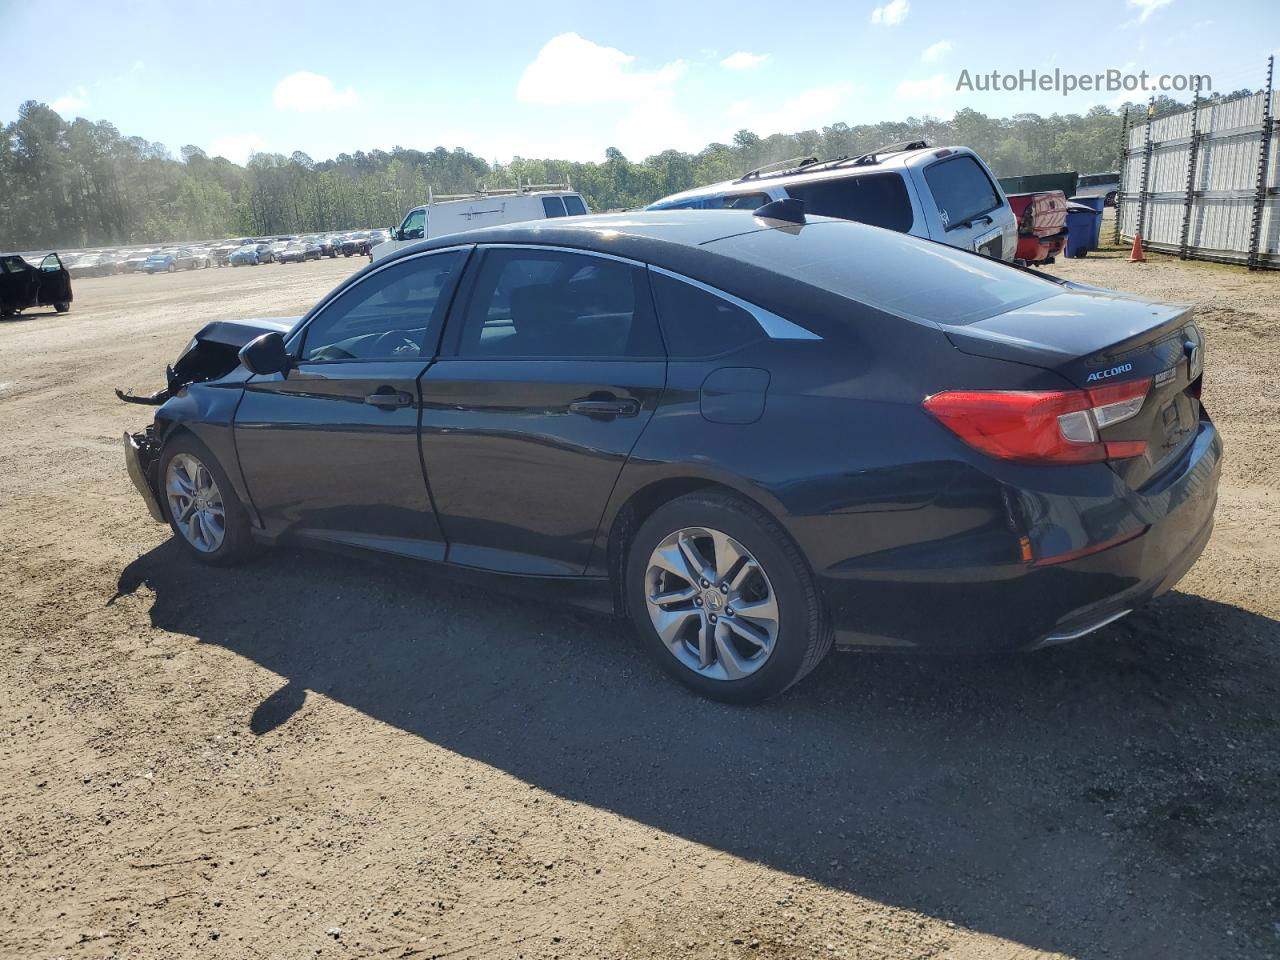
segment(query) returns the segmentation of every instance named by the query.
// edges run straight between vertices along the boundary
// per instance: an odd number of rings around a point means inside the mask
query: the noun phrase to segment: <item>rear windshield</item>
[[[931,165],[925,169],[924,176],[935,201],[941,221],[948,230],[1001,206],[1001,201],[995,187],[985,172],[972,157],[962,154]]]
[[[786,190],[789,195],[804,202],[806,213],[856,221],[901,232],[908,232],[914,223],[910,200],[901,176],[891,173],[884,173],[787,185]]]
[[[912,236],[867,229],[863,225],[829,222],[810,223],[796,232],[775,229],[759,230],[707,243],[707,249],[788,276],[889,313],[909,318],[951,324],[966,324],[1062,293],[1059,285],[982,256]]]

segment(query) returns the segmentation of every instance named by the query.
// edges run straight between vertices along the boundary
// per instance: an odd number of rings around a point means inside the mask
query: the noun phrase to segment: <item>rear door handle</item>
[[[572,413],[588,416],[615,417],[621,416],[630,417],[636,416],[639,411],[639,402],[633,399],[621,399],[615,398],[605,399],[588,397],[572,401],[567,409]]]
[[[408,406],[414,400],[411,394],[405,392],[386,389],[369,394],[364,397],[365,403],[386,409],[390,409]]]

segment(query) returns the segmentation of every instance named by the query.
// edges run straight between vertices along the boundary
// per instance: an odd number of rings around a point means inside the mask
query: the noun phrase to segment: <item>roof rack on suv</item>
[[[537,192],[572,191],[571,183],[567,177],[565,183],[549,183],[543,184],[523,183],[513,188],[487,188],[482,182],[477,182],[476,189],[469,193],[447,194],[434,194],[432,188],[428,187],[429,203],[474,199],[481,199],[497,196],[522,196]]]
[[[789,159],[751,171],[734,181],[738,183],[767,176],[771,177],[782,176],[798,173],[808,173],[835,168],[847,165],[854,166],[873,165],[879,163],[882,158],[895,153],[928,148],[929,144],[924,139],[887,144],[869,153],[854,157],[843,155],[825,160],[819,160],[815,157]],[[780,166],[785,168],[780,170],[771,169]],[[787,166],[795,164],[797,160],[801,161],[796,166]]]
[[[809,164],[818,162],[816,157],[802,155],[764,165],[744,173],[736,182],[741,182],[751,179],[757,179],[763,174],[775,171],[775,168],[783,168],[783,172],[793,165],[803,167]]]

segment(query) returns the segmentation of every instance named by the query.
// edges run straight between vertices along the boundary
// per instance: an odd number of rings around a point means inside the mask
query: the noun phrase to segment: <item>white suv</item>
[[[853,220],[930,239],[1004,260],[1014,260],[1017,246],[1017,221],[999,184],[978,155],[966,147],[930,148],[923,140],[890,145],[865,156],[827,160],[788,161],[755,170],[738,179],[685,191],[649,204],[648,210],[695,208],[708,209],[754,209],[770,201],[791,197],[804,201],[806,213]]]

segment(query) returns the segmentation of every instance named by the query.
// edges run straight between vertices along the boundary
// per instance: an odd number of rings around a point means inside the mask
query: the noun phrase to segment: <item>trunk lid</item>
[[[1193,441],[1199,422],[1203,341],[1189,306],[1154,303],[1107,291],[1073,290],[966,325],[943,325],[952,345],[969,354],[1041,366],[1057,373],[1076,387],[1089,388],[1149,378],[1153,382],[1141,409],[1134,418],[1103,428],[1101,435],[1105,441],[1142,440],[1147,444],[1145,455],[1109,463],[1134,489],[1138,489]]]

